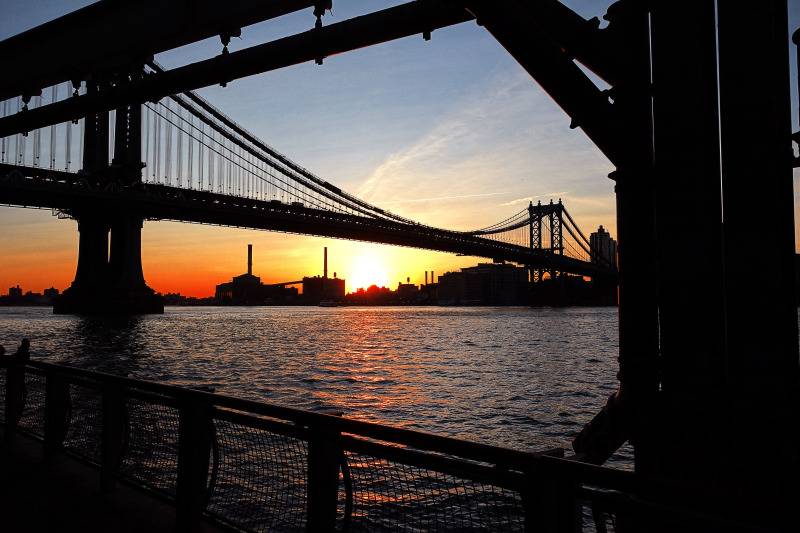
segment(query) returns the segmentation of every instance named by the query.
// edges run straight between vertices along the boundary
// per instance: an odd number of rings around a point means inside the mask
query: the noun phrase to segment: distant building
[[[59,290],[53,287],[44,290],[43,293],[44,296],[52,300],[59,296],[60,292]]]
[[[302,281],[302,286],[303,292],[302,299],[304,303],[311,305],[317,305],[321,302],[326,300],[330,301],[341,302],[345,300],[345,280],[338,278],[335,271],[333,279],[328,277],[327,250],[325,246],[324,254],[323,276],[304,277]]]
[[[265,305],[285,303],[296,300],[298,295],[297,289],[280,285],[264,285],[258,276],[252,275],[252,244],[248,244],[248,268],[247,273],[234,277],[231,282],[221,284],[216,286],[215,299],[220,305]]]
[[[406,283],[398,282],[397,297],[401,303],[417,303],[419,299],[420,293],[418,286],[410,283],[410,278],[407,279]]]
[[[22,298],[23,294],[23,291],[19,285],[18,286],[9,288],[8,291],[8,295],[9,299],[15,299]]]
[[[528,278],[526,269],[507,264],[483,263],[473,267],[464,268],[459,272],[449,272],[439,277],[437,286],[438,304],[443,305],[521,305],[527,303],[528,297]]]
[[[51,287],[43,290],[43,299],[51,305],[59,295],[60,291],[53,287]]]
[[[337,278],[334,272],[334,278],[329,278],[324,276],[304,277],[302,281],[303,301],[308,304],[315,305],[324,300],[343,301],[345,296],[345,280]]]
[[[593,232],[590,236],[590,247],[592,251],[592,263],[598,263],[603,262],[609,264],[616,269],[616,242],[604,228],[601,224],[596,232]]]

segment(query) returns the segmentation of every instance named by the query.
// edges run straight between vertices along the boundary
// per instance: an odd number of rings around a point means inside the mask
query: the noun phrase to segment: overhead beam
[[[84,80],[95,73],[127,67],[136,62],[141,63],[158,53],[222,34],[236,34],[240,28],[314,6],[314,0],[272,0],[255,2],[251,0],[195,0],[191,2],[176,0],[142,0],[131,2],[104,0],[88,6],[0,42],[0,55],[3,59],[3,75],[0,79],[0,100],[26,94],[37,94],[42,88],[69,80]]]
[[[537,31],[563,48],[565,52],[588,68],[610,85],[617,85],[624,74],[624,67],[620,59],[621,55],[616,32],[612,26],[600,30],[600,21],[596,18],[587,20],[557,0],[541,0],[523,3],[519,0],[512,0],[536,26]]]
[[[137,102],[156,101],[164,97],[218,84],[222,84],[245,77],[331,56],[397,39],[431,31],[474,19],[464,9],[452,7],[441,2],[411,2],[291,36],[156,74],[118,86],[108,88],[103,94],[77,96],[55,103],[18,113],[0,120],[0,137],[26,132],[38,128],[78,119],[88,114],[106,111]]]
[[[572,60],[569,54],[560,46],[547,37],[547,32],[520,3],[513,1],[495,3],[478,0],[466,1],[467,9],[506,49],[572,119],[572,127],[579,127],[617,167],[622,160],[618,119],[614,116],[613,107],[608,98]]]

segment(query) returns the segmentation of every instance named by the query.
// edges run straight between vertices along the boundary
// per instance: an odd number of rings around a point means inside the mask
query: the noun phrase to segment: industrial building
[[[335,271],[332,279],[328,277],[327,247],[324,247],[324,254],[323,276],[304,277],[302,280],[303,303],[310,305],[317,305],[321,302],[325,301],[336,302],[342,302],[345,297],[345,279],[339,279]]]
[[[260,277],[253,275],[252,270],[252,244],[248,244],[247,273],[234,277],[231,281],[216,286],[215,295],[216,302],[221,305],[268,305],[294,303],[298,300],[298,290],[293,287],[286,287],[292,283],[267,285],[262,283]]]
[[[474,267],[462,268],[460,272],[448,272],[438,278],[438,305],[525,305],[528,300],[528,272],[523,268],[503,263],[482,263]]]

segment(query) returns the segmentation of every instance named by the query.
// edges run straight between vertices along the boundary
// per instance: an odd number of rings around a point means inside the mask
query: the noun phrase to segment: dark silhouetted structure
[[[601,224],[596,232],[591,233],[589,240],[590,244],[592,263],[608,264],[616,268],[617,243],[608,232]]]
[[[286,286],[299,282],[266,285],[262,283],[260,277],[253,275],[252,244],[248,244],[247,267],[247,273],[233,277],[231,282],[221,284],[216,286],[214,300],[221,305],[239,305],[243,306],[256,305],[268,305],[292,303],[296,303],[298,299],[298,289]]]
[[[328,277],[328,260],[327,247],[324,247],[323,258],[323,276],[305,277],[302,280],[302,302],[308,305],[317,305],[323,302],[342,302],[345,297],[345,279],[339,279],[335,271],[333,279]]]
[[[561,204],[534,205],[498,224],[477,231],[455,232],[417,224],[353,197],[277,153],[191,91],[244,77],[390,41],[476,20],[556,102],[612,164],[616,195],[619,284],[619,390],[574,443],[579,459],[601,464],[627,439],[635,449],[635,481],[614,487],[624,493],[624,504],[605,493],[623,531],[731,531],[734,521],[744,530],[796,530],[795,504],[800,498],[798,323],[795,291],[793,157],[789,85],[787,1],[621,0],[609,5],[603,26],[596,17],[588,21],[555,0],[491,2],[482,0],[409,2],[323,27],[321,17],[330,2],[231,2],[199,3],[188,18],[183,2],[101,2],[1,42],[0,96],[18,110],[0,119],[0,139],[27,134],[34,145],[1,160],[0,203],[58,209],[79,222],[80,242],[76,280],[57,301],[56,312],[158,312],[162,303],[145,284],[141,268],[141,223],[149,217],[340,237],[458,253],[524,264],[538,280],[571,274],[613,278],[616,272],[593,261],[590,245]],[[564,474],[519,500],[539,505],[524,516],[543,516],[542,531],[574,531],[576,492],[592,492],[574,472],[596,472],[590,484],[617,478],[607,471],[560,465]],[[329,492],[310,490],[308,530],[334,527],[339,453],[317,455],[329,433],[309,445],[311,478],[327,475]],[[228,54],[227,44],[241,27],[314,6],[315,28]],[[208,469],[209,452],[190,439],[208,427],[201,409],[180,430],[198,453],[186,456],[197,468],[179,491],[178,506],[200,513],[204,483],[196,473]],[[81,120],[84,132],[81,174],[70,172],[71,161],[42,163],[40,135],[59,125],[69,145],[74,121]],[[222,36],[223,54],[165,71],[147,59],[161,52],[217,35]],[[211,146],[191,144],[210,159],[207,166],[190,165],[172,149],[189,140],[177,135],[194,124],[212,133]],[[754,223],[754,186],[768,202],[769,224]],[[695,511],[681,527],[669,522],[677,501]],[[254,159],[270,169],[263,173],[241,173]],[[75,82],[73,95],[57,94],[58,83]],[[113,154],[110,150],[110,110],[115,112]],[[149,178],[142,183],[142,137]],[[760,283],[743,284],[757,268]],[[606,85],[600,88],[578,62]],[[230,165],[214,154],[234,154]],[[68,416],[48,416],[50,427]],[[546,476],[548,467],[530,466]],[[655,505],[638,506],[644,497]]]
[[[528,274],[526,269],[506,264],[483,263],[473,267],[463,268],[458,272],[449,272],[442,275],[438,278],[438,305],[524,305],[528,303]]]

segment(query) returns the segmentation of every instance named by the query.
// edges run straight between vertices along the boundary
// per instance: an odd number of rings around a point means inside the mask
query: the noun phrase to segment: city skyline
[[[414,37],[327,59],[323,66],[306,64],[198,91],[254,133],[327,180],[361,198],[417,221],[449,229],[470,230],[519,210],[529,200],[564,198],[584,228],[606,227],[616,237],[613,183],[607,176],[612,167],[580,130],[567,129],[568,118],[492,38],[473,23],[435,31],[430,43]],[[156,290],[205,297],[213,285],[238,268],[238,251],[245,242],[255,243],[265,282],[278,282],[297,272],[314,272],[314,250],[328,245],[332,255],[347,259],[338,271],[355,286],[383,285],[415,275],[411,265],[422,264],[439,273],[475,264],[476,259],[443,253],[340,240],[161,221],[145,222],[143,232],[143,266],[148,283]],[[15,230],[0,235],[3,258],[0,286],[24,285],[37,292],[51,286],[68,287],[76,268],[78,236],[74,221],[60,220],[41,210],[0,209],[0,223]],[[0,40],[92,2],[63,1],[21,6],[0,23]],[[246,28],[230,45],[232,51],[310,27],[313,21],[306,12]],[[168,67],[220,53],[219,39],[211,39],[162,54],[156,58]],[[370,10],[365,1],[335,5],[333,14],[325,15],[325,23],[336,22]],[[603,11],[609,2],[568,1],[567,5],[587,17]],[[791,23],[797,25],[797,10],[790,8]],[[475,76],[476,63],[484,68],[482,76]]]

